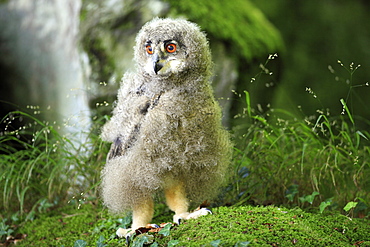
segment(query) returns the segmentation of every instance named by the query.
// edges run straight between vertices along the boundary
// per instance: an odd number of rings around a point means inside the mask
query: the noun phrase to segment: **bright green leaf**
[[[348,202],[344,208],[343,209],[347,212],[356,207],[358,203],[359,202]]]
[[[83,240],[76,240],[74,244],[74,247],[83,247],[87,246],[87,242]]]
[[[221,241],[221,239],[217,239],[219,240],[215,240],[210,243],[211,246],[214,247],[218,247]]]
[[[326,208],[330,205],[331,205],[332,199],[333,198],[331,198],[327,200],[323,202],[322,201],[319,207],[320,213],[324,213],[323,212],[325,209]]]
[[[172,226],[172,224],[169,224],[165,225],[165,227],[159,231],[159,234],[162,234],[164,236],[168,236],[170,233],[170,229]]]
[[[248,246],[250,242],[246,241],[244,242],[240,242],[236,243],[234,247],[243,247]]]
[[[179,242],[179,240],[172,240],[170,241],[169,241],[167,246],[169,247],[176,246]]]

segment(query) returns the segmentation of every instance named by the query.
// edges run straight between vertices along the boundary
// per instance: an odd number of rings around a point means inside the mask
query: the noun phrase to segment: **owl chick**
[[[134,49],[134,60],[136,64],[136,73],[125,72],[118,94],[118,99],[111,119],[103,126],[101,136],[103,140],[112,143],[102,175],[101,193],[104,203],[112,212],[119,213],[132,209],[133,215],[132,230],[145,226],[151,221],[154,211],[153,195],[163,190],[168,207],[175,212],[174,220],[177,224],[182,219],[195,218],[207,211],[188,213],[189,202],[198,203],[216,196],[218,189],[225,179],[231,156],[232,145],[228,133],[221,125],[221,110],[214,98],[210,80],[212,72],[212,64],[210,51],[206,37],[196,24],[184,20],[155,18],[143,26],[136,38],[136,45]],[[116,234],[122,238],[127,232],[120,228]]]

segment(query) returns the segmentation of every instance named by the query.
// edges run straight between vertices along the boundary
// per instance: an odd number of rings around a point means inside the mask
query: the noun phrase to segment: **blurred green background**
[[[259,8],[281,33],[286,48],[284,52],[279,53],[282,65],[281,72],[276,91],[272,102],[275,107],[287,109],[298,114],[309,115],[314,114],[316,110],[329,108],[333,116],[342,112],[342,106],[339,100],[348,98],[348,104],[353,114],[361,116],[366,119],[370,119],[370,89],[366,84],[370,79],[370,18],[368,14],[370,10],[370,2],[361,0],[350,1],[340,0],[309,1],[299,0],[279,0],[275,1],[259,0],[253,2]],[[349,69],[351,63],[362,66],[353,74],[352,82],[350,73],[338,64],[338,59]],[[307,87],[312,89],[317,98],[305,91]],[[332,72],[327,68],[330,64]],[[296,106],[302,106],[301,111]]]

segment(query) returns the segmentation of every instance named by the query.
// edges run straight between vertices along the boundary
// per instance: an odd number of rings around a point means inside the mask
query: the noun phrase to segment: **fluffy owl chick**
[[[105,166],[102,172],[102,181],[101,192],[104,203],[112,212],[119,213],[129,210],[133,211],[132,230],[144,226],[151,221],[154,209],[153,196],[156,192],[163,191],[169,208],[175,212],[174,221],[191,218],[203,213],[188,214],[188,207],[190,202],[198,203],[215,196],[226,175],[231,156],[232,146],[227,132],[221,125],[221,111],[214,97],[210,82],[212,66],[211,55],[206,37],[195,24],[184,20],[155,18],[143,26],[136,38],[136,45],[134,49],[134,59],[136,63],[136,73],[125,73],[118,94],[118,99],[111,119],[102,127],[101,139],[112,143]],[[117,234],[123,236],[122,231],[118,229]]]

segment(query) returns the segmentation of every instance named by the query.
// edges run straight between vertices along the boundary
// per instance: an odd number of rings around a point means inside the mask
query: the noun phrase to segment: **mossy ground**
[[[198,219],[188,221],[171,229],[168,236],[156,233],[151,239],[152,246],[168,246],[169,242],[178,246],[318,246],[370,246],[370,221],[366,219],[352,219],[346,216],[338,214],[328,214],[309,213],[297,208],[293,209],[280,208],[273,206],[263,207],[241,206],[239,207],[222,207],[213,209],[213,215],[204,216]],[[116,218],[108,214],[107,210],[90,204],[86,204],[77,209],[71,206],[52,213],[46,214],[35,220],[26,224],[18,229],[18,233],[28,234],[17,246],[126,246],[125,239],[115,239],[115,230],[122,223],[122,219]],[[163,214],[154,219],[153,223],[159,223],[171,217]],[[136,245],[138,242],[139,237],[136,237]]]

